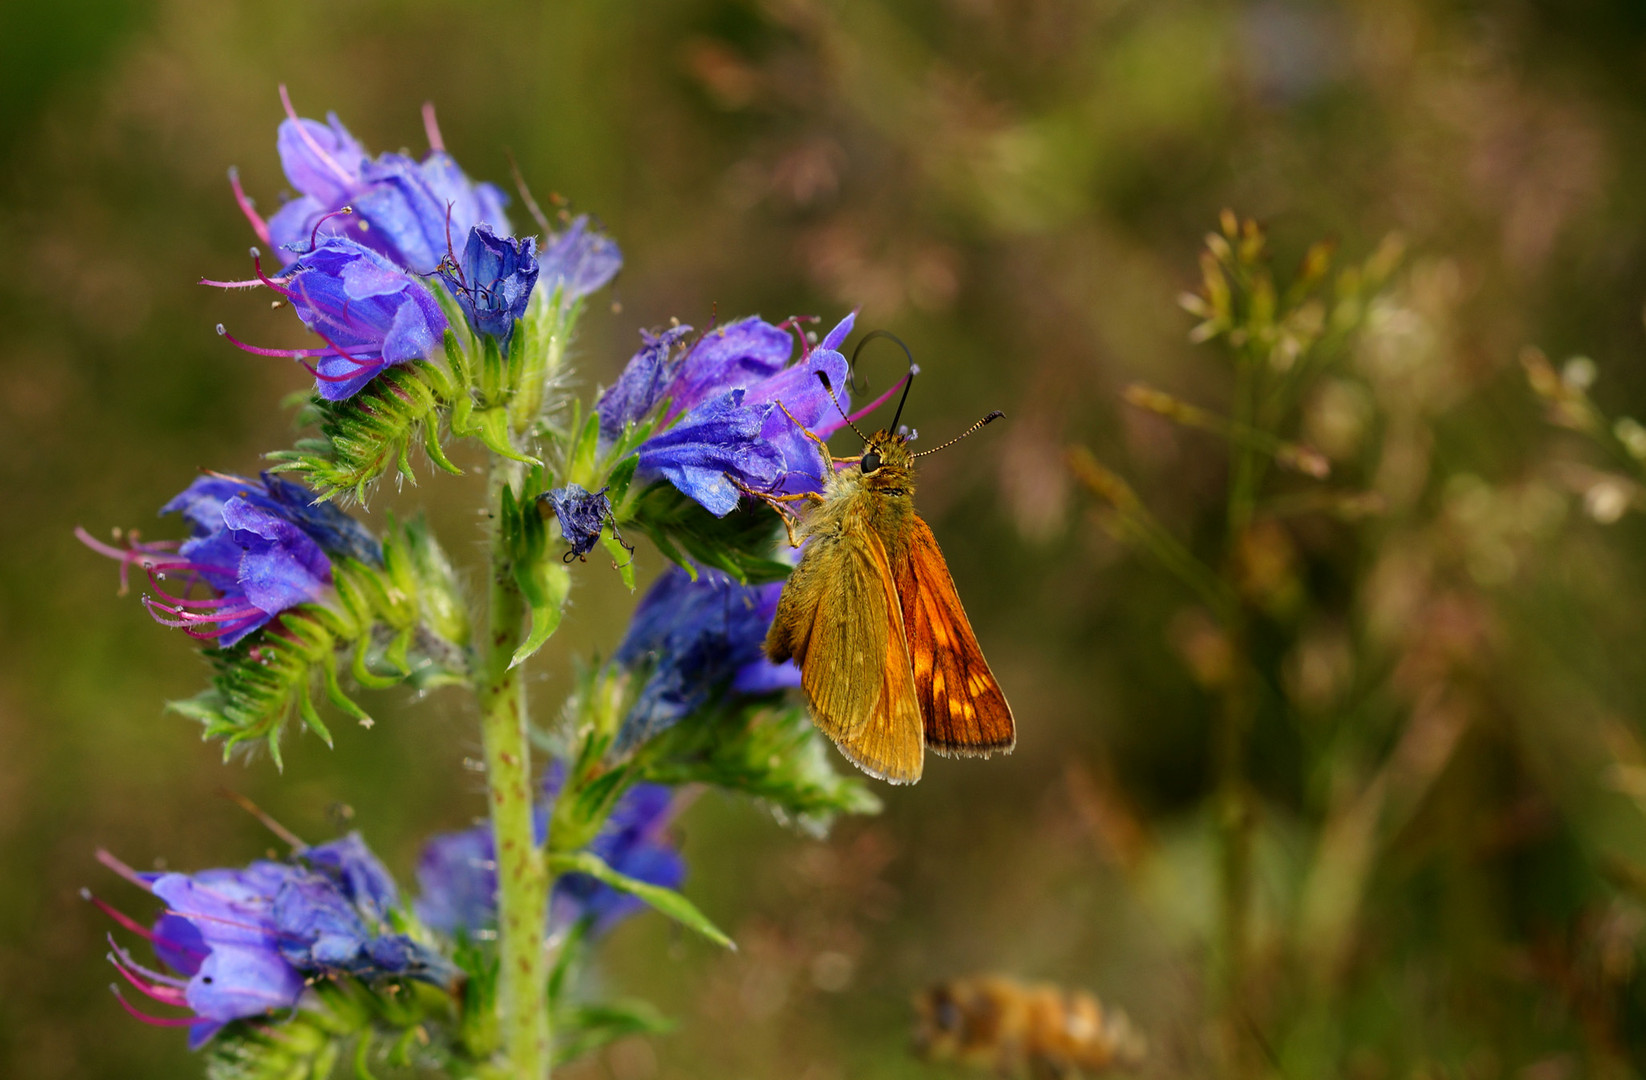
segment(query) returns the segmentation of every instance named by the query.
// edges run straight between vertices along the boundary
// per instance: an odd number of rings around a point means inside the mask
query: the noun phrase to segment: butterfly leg
[[[818,447],[825,466],[825,476],[832,472],[835,460],[831,455],[825,440],[812,431],[790,413],[784,404],[779,400],[776,405],[800,431],[803,435]]]
[[[745,494],[765,503],[777,512],[785,527],[791,547],[797,548],[801,545],[793,529],[799,519],[794,509],[786,504],[803,501],[813,503],[820,503],[824,501],[823,496],[814,492],[804,492],[780,495],[754,490],[733,479],[734,484]]]

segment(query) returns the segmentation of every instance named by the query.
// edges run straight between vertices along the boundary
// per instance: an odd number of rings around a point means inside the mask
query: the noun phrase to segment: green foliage
[[[327,402],[315,395],[298,415],[299,425],[318,428],[319,436],[299,440],[293,449],[270,453],[271,471],[294,474],[326,500],[340,496],[363,503],[375,482],[392,469],[399,478],[416,483],[410,455],[414,447],[422,444],[432,462],[449,474],[462,472],[446,458],[439,439],[439,408],[449,400],[452,390],[444,374],[431,364],[417,362],[388,368],[359,393],[343,402]]]
[[[635,896],[670,918],[695,931],[715,943],[732,949],[734,943],[686,898],[677,891],[630,877],[612,868],[597,855],[588,851],[551,852],[547,858],[554,873],[581,873]]]
[[[792,824],[821,837],[839,814],[878,814],[881,802],[860,775],[843,775],[837,768],[839,757],[812,723],[801,705],[758,704],[734,709],[718,708],[674,726],[649,744],[637,759],[644,780],[674,785],[705,783],[760,800],[783,822]]]
[[[554,1025],[554,1061],[557,1066],[574,1061],[616,1040],[633,1035],[665,1035],[676,1027],[675,1023],[646,1002],[634,999],[615,999],[595,1004],[578,1004],[556,1011]]]
[[[626,508],[619,520],[623,528],[633,524],[650,537],[661,553],[696,576],[693,562],[723,571],[746,585],[785,580],[793,566],[775,557],[782,528],[777,515],[763,504],[744,505],[719,519],[666,481],[650,484]]]
[[[241,749],[265,744],[277,766],[281,764],[279,741],[285,724],[295,714],[330,746],[333,739],[316,703],[316,683],[327,701],[363,725],[370,726],[373,718],[344,691],[338,671],[339,654],[350,652],[349,672],[360,686],[382,689],[407,682],[424,689],[464,680],[467,670],[468,621],[449,563],[420,518],[392,526],[383,539],[384,566],[380,569],[348,558],[333,561],[335,603],[303,605],[285,612],[231,648],[204,650],[214,669],[213,686],[194,697],[169,704],[172,710],[201,722],[205,738],[223,740],[225,757]]]
[[[314,984],[295,1013],[271,1023],[239,1021],[227,1025],[208,1046],[207,1075],[213,1080],[327,1080],[346,1055],[358,1080],[371,1077],[374,1065],[462,1067],[463,1059],[440,1038],[453,1015],[455,1003],[449,994],[420,982],[394,982],[371,988],[351,978],[327,979]]]

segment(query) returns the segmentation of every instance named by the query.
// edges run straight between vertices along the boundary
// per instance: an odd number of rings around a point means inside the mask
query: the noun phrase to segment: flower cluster
[[[356,833],[331,843],[302,849],[289,861],[260,860],[242,869],[215,869],[193,873],[136,873],[108,856],[104,862],[166,903],[164,914],[148,929],[101,901],[95,901],[124,927],[148,939],[166,972],[142,964],[118,945],[110,958],[127,982],[155,1002],[189,1010],[188,1017],[152,1017],[127,1004],[128,1011],[149,1022],[190,1028],[190,1048],[199,1048],[230,1021],[274,1015],[295,1008],[314,978],[352,976],[368,983],[392,979],[416,979],[446,988],[457,978],[457,970],[435,950],[395,925],[404,918],[393,878]]]
[[[424,112],[431,151],[420,161],[393,152],[372,157],[334,114],[324,123],[299,117],[282,90],[288,117],[281,125],[276,143],[286,176],[298,195],[265,222],[234,180],[236,196],[259,238],[275,247],[284,269],[272,277],[264,273],[255,248],[256,280],[204,283],[226,287],[265,285],[290,302],[305,327],[321,338],[322,346],[297,349],[262,348],[228,338],[250,353],[299,359],[315,374],[317,393],[326,401],[347,401],[389,366],[430,358],[441,346],[450,324],[430,284],[436,277],[456,302],[473,333],[494,339],[505,353],[541,279],[563,307],[608,283],[623,263],[615,244],[579,217],[546,239],[540,258],[536,237],[515,238],[505,212],[507,197],[492,184],[472,182],[445,149],[431,109]]]
[[[203,474],[161,509],[187,523],[183,540],[79,539],[120,563],[122,592],[135,565],[149,576],[151,615],[210,645],[211,686],[170,708],[197,720],[226,750],[264,748],[279,766],[281,736],[295,718],[330,745],[326,703],[371,728],[354,688],[465,686],[480,702],[491,821],[429,839],[415,867],[419,893],[410,904],[357,834],[312,848],[289,836],[295,855],[195,873],[136,873],[107,855],[103,861],[166,905],[150,926],[96,900],[121,926],[151,942],[157,963],[116,945],[111,959],[129,987],[180,1015],[151,1017],[122,996],[126,1008],[149,1022],[189,1028],[191,1047],[213,1042],[213,1076],[326,1076],[347,1044],[363,1076],[371,1061],[469,1075],[547,1075],[549,1062],[664,1023],[648,1008],[584,1001],[575,981],[584,947],[645,904],[723,946],[732,942],[678,890],[687,868],[669,829],[682,788],[710,783],[760,800],[783,820],[820,830],[837,814],[877,808],[858,780],[839,777],[801,704],[777,696],[800,681],[795,666],[770,664],[762,649],[789,564],[773,554],[779,523],[763,506],[732,515],[744,496],[820,490],[826,479],[816,443],[846,423],[850,314],[821,338],[752,316],[697,334],[685,325],[642,335],[642,348],[594,407],[566,407],[564,361],[586,298],[620,271],[622,254],[587,218],[562,214],[553,229],[526,195],[540,234],[516,236],[498,188],[471,180],[449,155],[427,107],[428,154],[370,154],[339,120],[299,118],[283,90],[278,154],[296,196],[265,221],[230,173],[236,197],[269,256],[252,248],[254,279],[205,284],[271,290],[312,337],[304,348],[262,348],[219,333],[246,352],[298,360],[314,377],[315,392],[298,413],[309,434],[271,455],[273,475]],[[564,727],[543,733],[523,715],[527,688],[519,669],[561,625],[575,561],[599,545],[630,550],[618,528],[638,527],[676,564],[647,591],[611,664],[589,668]],[[413,456],[460,475],[444,448],[453,439],[476,439],[491,455],[485,635],[471,633],[463,584],[423,520],[391,518],[378,537],[329,499],[365,496],[385,474],[416,479]],[[526,784],[540,733],[557,749],[539,791]],[[550,546],[556,523],[569,551]],[[632,590],[632,559],[617,566]]]
[[[617,744],[620,750],[635,746],[690,716],[717,695],[758,695],[801,685],[799,671],[791,661],[777,666],[765,658],[763,647],[781,593],[782,583],[744,586],[720,571],[697,568],[695,579],[685,568],[672,567],[657,580],[638,606],[627,633],[615,655],[615,661],[645,678],[618,731]]]
[[[122,588],[132,564],[149,571],[157,594],[144,600],[156,620],[200,638],[215,638],[219,647],[230,647],[289,608],[322,600],[333,581],[332,558],[347,557],[372,565],[382,564],[380,544],[362,525],[329,503],[314,504],[312,493],[299,485],[265,473],[260,480],[215,473],[203,475],[162,508],[161,514],[179,513],[191,527],[192,535],[179,546],[169,542],[142,542],[133,538],[126,548],[111,547],[78,530],[79,539],[95,550],[122,561]],[[196,583],[205,585],[214,596],[190,597]],[[182,583],[169,589],[160,583],[174,578]]]
[[[751,316],[712,330],[686,344],[691,328],[679,325],[656,335],[642,332],[643,344],[613,386],[604,391],[597,404],[601,439],[614,442],[626,428],[662,407],[662,429],[640,446],[638,479],[664,479],[719,517],[735,509],[744,490],[764,493],[821,489],[821,461],[807,431],[823,439],[844,425],[848,363],[839,350],[854,326],[853,312],[792,363],[794,342],[786,327]],[[817,376],[823,373],[839,397],[839,408]]]
[[[481,935],[495,924],[497,881],[494,838],[490,827],[482,823],[466,830],[435,836],[424,848],[415,871],[421,892],[413,907],[422,923],[451,935]],[[665,834],[675,801],[672,789],[658,784],[637,784],[623,795],[587,849],[618,873],[635,880],[671,889],[679,887],[685,876],[684,860]],[[551,934],[585,922],[591,934],[597,937],[643,906],[641,899],[582,874],[570,873],[557,878],[550,906],[547,931]],[[563,786],[564,771],[556,765],[545,778],[543,799],[533,816],[539,843],[546,839],[556,797]]]

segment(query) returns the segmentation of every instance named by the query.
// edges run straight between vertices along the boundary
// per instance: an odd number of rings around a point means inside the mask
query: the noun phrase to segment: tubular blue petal
[[[675,377],[685,356],[676,352],[676,347],[691,331],[691,326],[674,326],[655,336],[646,331],[641,331],[642,347],[631,359],[615,384],[602,393],[597,404],[601,439],[610,443],[621,435],[627,423],[642,419],[656,407]]]

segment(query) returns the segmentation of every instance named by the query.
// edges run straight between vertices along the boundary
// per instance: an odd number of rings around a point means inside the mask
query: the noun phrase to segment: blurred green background
[[[1646,539],[1637,477],[1546,422],[1515,358],[1524,345],[1595,358],[1594,397],[1609,415],[1646,412],[1646,8],[1630,0],[776,0],[589,3],[68,1],[0,10],[0,612],[0,1074],[25,1078],[191,1076],[180,1034],[131,1022],[109,997],[103,918],[77,895],[87,884],[131,909],[143,900],[92,861],[99,845],[140,867],[238,865],[271,845],[261,827],[214,794],[232,786],[311,839],[351,823],[408,879],[420,838],[480,812],[473,719],[448,696],[374,698],[377,728],[290,741],[283,778],[265,761],[227,765],[161,702],[198,690],[206,668],[181,636],[159,629],[70,530],[141,525],[202,466],[244,472],[293,437],[279,398],[306,382],[298,368],[238,353],[211,332],[222,321],[248,341],[293,340],[287,314],[192,282],[244,275],[251,236],[224,179],[232,164],[267,212],[284,187],[273,145],[282,81],[305,116],[335,111],[370,148],[422,150],[421,102],[437,104],[447,145],[472,175],[507,183],[509,150],[540,197],[554,190],[607,223],[628,258],[614,298],[583,321],[581,392],[613,379],[642,326],[740,315],[861,314],[910,342],[925,372],[906,414],[933,442],[997,407],[1010,419],[923,466],[920,496],[1021,727],[1016,754],[985,763],[934,760],[918,788],[885,791],[887,813],[818,842],[784,831],[756,808],[708,795],[682,819],[693,896],[743,947],[722,956],[647,915],[613,936],[600,978],[681,1018],[676,1035],[619,1045],[576,1068],[582,1078],[943,1076],[908,1057],[908,997],[928,981],[985,969],[1082,986],[1131,1014],[1151,1040],[1150,1076],[1202,1076],[1216,1069],[1208,963],[1217,911],[1210,741],[1231,644],[1186,590],[1123,544],[1064,467],[1065,445],[1087,443],[1190,546],[1217,563],[1229,454],[1218,440],[1127,408],[1120,390],[1139,379],[1217,411],[1229,406],[1229,364],[1194,344],[1176,294],[1197,285],[1200,240],[1226,205],[1265,223],[1284,269],[1321,237],[1357,262],[1397,230],[1412,252],[1359,342],[1286,423],[1334,461],[1329,491],[1372,493],[1370,514],[1262,513],[1235,575],[1258,626],[1241,648],[1264,678],[1249,745],[1257,849],[1252,944],[1241,1008],[1257,1072],[1298,1077],[1626,1077],[1646,1066],[1646,872]],[[574,658],[612,649],[631,605],[600,558],[578,568],[572,615],[540,662],[535,701],[552,716]],[[478,484],[435,475],[372,508],[428,506],[457,558],[479,561]]]

